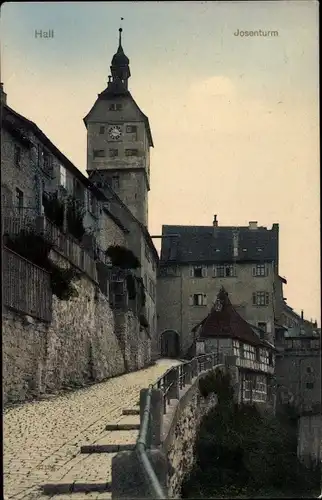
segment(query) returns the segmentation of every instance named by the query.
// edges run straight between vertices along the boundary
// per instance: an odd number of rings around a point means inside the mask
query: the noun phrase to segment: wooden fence
[[[3,228],[3,234],[18,235],[21,230],[31,228],[39,233],[44,235],[53,245],[55,250],[67,259],[72,264],[85,273],[97,283],[97,278],[96,265],[94,260],[85,249],[81,247],[79,243],[70,236],[65,234],[47,218],[44,216],[40,216],[32,218],[24,215],[5,216],[2,218]]]
[[[52,293],[50,285],[50,276],[48,272],[25,259],[4,246],[3,251],[3,302],[5,306],[43,321],[50,322],[52,317]]]

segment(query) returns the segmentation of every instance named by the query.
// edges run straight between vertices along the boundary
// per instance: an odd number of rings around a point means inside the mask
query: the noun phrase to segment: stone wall
[[[299,418],[298,429],[298,457],[308,466],[322,462],[322,414],[312,415],[304,415]]]
[[[52,392],[68,387],[84,386],[92,382],[98,382],[113,376],[139,369],[150,362],[150,342],[145,331],[140,332],[139,320],[129,311],[113,311],[107,298],[100,291],[96,283],[83,275],[73,283],[79,295],[63,302],[53,295],[53,314],[51,323],[47,324],[32,318],[20,315],[8,309],[3,310],[3,358],[4,402],[20,401],[37,396],[45,392]]]
[[[198,386],[199,377],[182,397],[179,402],[173,415],[173,420],[166,431],[167,435],[164,438],[162,448],[167,457],[168,461],[167,489],[169,498],[180,498],[181,492],[181,486],[184,478],[192,469],[194,462],[194,447],[198,430],[202,417],[207,414],[210,409],[216,405],[217,400],[215,395],[210,395],[206,400],[200,394]]]

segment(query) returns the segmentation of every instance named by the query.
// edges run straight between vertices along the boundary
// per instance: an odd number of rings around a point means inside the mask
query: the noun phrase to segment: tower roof
[[[122,67],[129,65],[129,59],[125,54],[122,46],[122,42],[121,38],[122,34],[122,28],[119,28],[119,44],[117,52],[114,55],[112,59],[111,65],[113,66],[117,66]]]

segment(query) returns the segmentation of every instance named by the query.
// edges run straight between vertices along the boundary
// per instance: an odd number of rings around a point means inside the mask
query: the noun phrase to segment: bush
[[[238,405],[234,403],[228,406],[224,400],[218,403],[202,420],[197,437],[194,454],[196,458],[195,465],[190,475],[184,480],[182,487],[182,498],[208,498],[221,496],[226,497],[237,496],[241,494],[249,496],[267,496],[297,494],[309,494],[319,487],[320,470],[307,470],[297,459],[297,437],[291,415],[287,420],[286,416],[281,420],[271,415],[262,416],[255,405],[247,404]]]
[[[61,229],[63,228],[64,220],[64,205],[62,201],[58,197],[58,192],[43,195],[43,203],[45,216],[54,224]]]
[[[224,373],[220,370],[217,369],[216,371],[211,371],[206,375],[199,380],[199,390],[201,394],[205,399],[209,395],[214,393],[218,396],[218,401],[229,401],[233,399],[233,389],[231,386],[231,377],[229,373]]]
[[[131,250],[121,246],[115,245],[111,245],[106,251],[107,256],[111,258],[112,266],[118,267],[122,269],[136,269],[141,267],[140,261],[138,259]]]
[[[83,223],[84,215],[84,209],[80,203],[74,198],[70,197],[68,200],[67,205],[66,220],[67,218],[67,229],[69,233],[73,236],[79,241],[81,241],[85,233],[85,228]]]

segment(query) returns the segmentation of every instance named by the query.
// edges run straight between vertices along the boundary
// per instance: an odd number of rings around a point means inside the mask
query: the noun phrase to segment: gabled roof
[[[256,229],[251,229],[244,227],[183,226],[165,225],[162,228],[162,235],[168,236],[176,233],[180,237],[162,238],[162,243],[160,263],[164,265],[172,263],[184,264],[204,262],[221,263],[233,261],[254,262],[278,262],[278,224],[274,224],[271,230],[264,227],[259,227]],[[238,257],[234,257],[233,251],[234,245],[234,239],[238,234]]]
[[[276,349],[270,343],[260,339],[254,331],[253,327],[238,314],[230,302],[228,295],[224,288],[221,288],[220,292],[218,293],[216,302],[207,317],[198,325],[194,329],[201,327],[199,334],[199,339],[212,338],[229,338],[239,340],[254,346],[260,346],[272,349]]]
[[[151,130],[148,118],[141,110],[134,99],[131,94],[124,86],[120,81],[116,80],[117,81],[110,82],[105,90],[99,94],[97,99],[89,112],[83,120],[87,128],[88,118],[94,108],[96,104],[99,100],[112,100],[116,98],[126,99],[130,99],[135,106],[139,114],[141,119],[145,124],[146,129],[150,146],[154,147]]]

